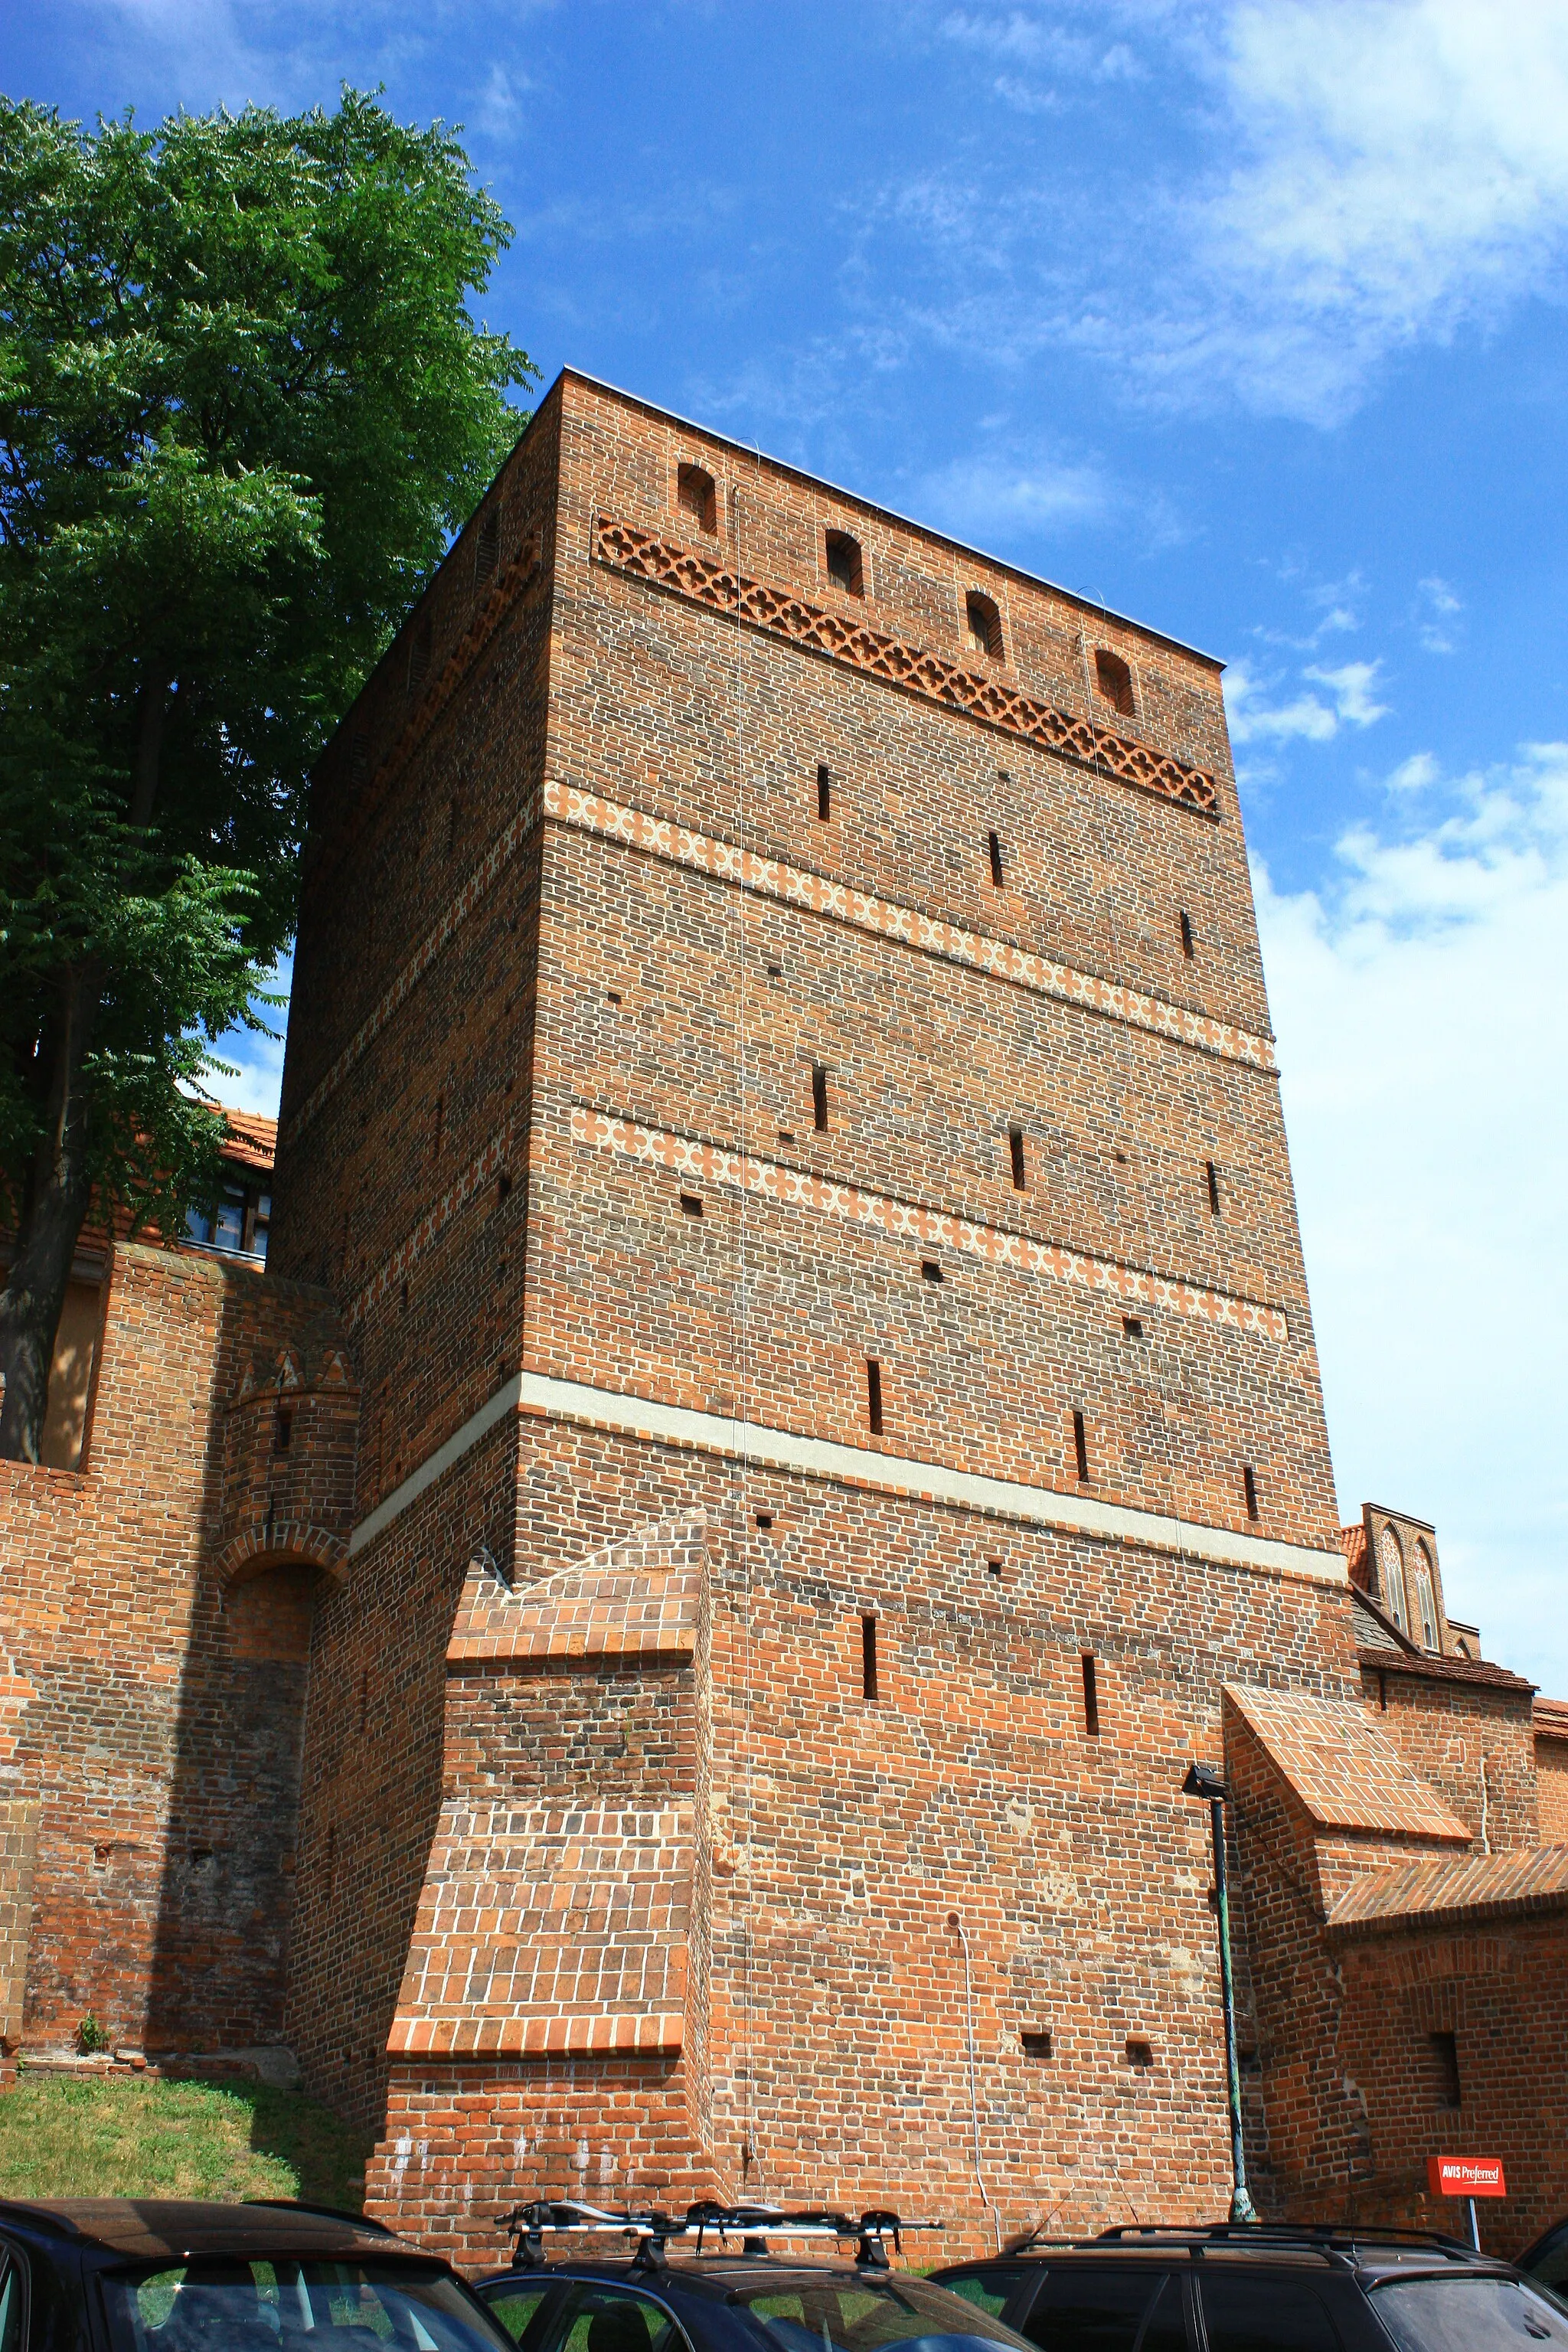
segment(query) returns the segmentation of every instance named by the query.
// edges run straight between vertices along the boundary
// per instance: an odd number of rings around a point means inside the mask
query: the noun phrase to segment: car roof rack
[[[869,2271],[889,2269],[886,2239],[901,2253],[905,2231],[939,2230],[947,2226],[940,2221],[909,2221],[889,2209],[869,2209],[856,2218],[830,2207],[794,2210],[759,2202],[727,2205],[710,2199],[694,2202],[679,2218],[656,2208],[607,2209],[574,2200],[533,2201],[498,2217],[499,2224],[513,2237],[512,2268],[526,2271],[544,2265],[544,2233],[623,2233],[636,2241],[635,2267],[654,2272],[666,2266],[666,2247],[672,2239],[694,2236],[694,2253],[700,2255],[710,2234],[723,2252],[729,2240],[739,2237],[747,2254],[765,2253],[773,2238],[856,2240],[856,2267]]]
[[[305,2213],[341,2221],[382,2236],[393,2237],[398,2234],[386,2224],[363,2212],[355,2212],[323,2203],[284,2198],[250,2197],[240,2200],[246,2207],[268,2209]]]
[[[1201,2238],[1206,2241],[1258,2242],[1264,2240],[1314,2242],[1339,2241],[1388,2241],[1428,2244],[1468,2254],[1475,2251],[1468,2243],[1440,2232],[1405,2225],[1345,2221],[1314,2222],[1265,2220],[1252,2222],[1227,2221],[1210,2224],[1121,2224],[1107,2228],[1088,2242],[1142,2237]]]
[[[1292,2246],[1322,2252],[1327,2259],[1342,2259],[1382,2244],[1429,2249],[1450,2261],[1489,2261],[1467,2242],[1433,2231],[1392,2224],[1348,2222],[1303,2222],[1263,2221],[1255,2222],[1184,2223],[1129,2223],[1111,2225],[1092,2237],[1048,2236],[1044,2229],[1009,2238],[1002,2252],[1009,2256],[1038,2249],[1086,2249],[1112,2244],[1163,2243],[1188,2246],[1197,2254],[1207,2245]]]

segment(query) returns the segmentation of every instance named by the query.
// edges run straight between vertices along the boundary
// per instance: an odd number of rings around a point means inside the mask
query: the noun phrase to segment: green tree
[[[528,356],[477,324],[467,308],[511,233],[447,130],[401,128],[374,98],[346,90],[335,112],[171,118],[152,133],[127,119],[86,131],[38,104],[0,100],[0,1217],[15,1245],[0,1304],[0,1456],[37,1459],[53,1345],[77,1238],[90,1206],[173,1223],[216,1182],[220,1121],[200,1098],[213,1041],[237,1020],[265,1025],[253,1005],[291,929],[308,768],[525,420],[505,396],[535,375]]]

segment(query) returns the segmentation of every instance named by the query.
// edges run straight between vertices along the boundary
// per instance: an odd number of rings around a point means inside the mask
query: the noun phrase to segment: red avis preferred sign
[[[1507,2195],[1502,2159],[1453,2157],[1432,2157],[1427,2159],[1428,2191],[1435,2195],[1501,2198]]]

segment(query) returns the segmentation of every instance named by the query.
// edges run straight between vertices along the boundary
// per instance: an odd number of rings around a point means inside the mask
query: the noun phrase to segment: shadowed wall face
[[[214,1256],[117,1243],[107,1281],[103,1333],[84,1456],[74,1472],[0,1464],[0,1605],[13,1672],[0,1686],[0,1769],[33,1803],[36,1826],[24,2038],[33,2047],[69,2046],[89,2011],[114,2043],[163,2052],[208,2052],[280,2042],[310,1623],[320,1587],[342,1565],[358,1401],[330,1299]]]

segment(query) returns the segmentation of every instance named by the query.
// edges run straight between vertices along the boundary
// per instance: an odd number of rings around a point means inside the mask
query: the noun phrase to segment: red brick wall
[[[488,2255],[487,2203],[601,2175],[641,2189],[694,2181],[943,2206],[976,2244],[989,2234],[973,2171],[959,1912],[971,1936],[984,2169],[1009,2223],[1223,2210],[1228,2189],[1205,1818],[1178,1794],[1187,1760],[1217,1748],[1223,1678],[1356,1688],[1321,1408],[1247,871],[1214,666],[570,377],[553,391],[498,486],[506,546],[540,542],[504,607],[476,595],[461,545],[323,764],[321,831],[307,876],[280,1139],[273,1265],[337,1285],[367,1399],[356,1511],[374,1511],[520,1370],[784,1429],[1308,1548],[1323,1582],[724,1460],[537,1412],[502,1423],[361,1545],[318,1621],[312,1674],[343,1703],[310,1713],[290,2032],[314,2085],[362,2114],[390,2095],[380,2199],[474,2261]],[[710,1729],[668,1769],[661,1797],[697,1793],[685,2047],[679,2058],[388,2062],[384,2051],[416,1920],[440,1916],[442,1792],[599,1789],[628,1685],[484,1685],[485,1738],[445,1691],[444,1653],[476,1540],[527,1584],[640,1528],[687,1513],[712,1527]],[[721,558],[799,599],[954,662],[969,585],[1002,609],[1004,691],[1100,724],[1213,775],[1218,822],[1086,765],[590,560],[595,517],[615,514],[681,541],[674,468],[693,457],[719,478]],[[798,1205],[672,1164],[693,1140],[841,1186]],[[829,522],[861,537],[868,593],[854,613],[825,579],[819,534]],[[1115,715],[1088,685],[1097,643],[1131,662],[1138,710]],[[859,1696],[861,1612],[879,1617],[883,1696]],[[434,686],[410,698],[407,661],[429,613]],[[1083,1653],[1097,1656],[1101,1733],[1083,1732]],[[884,1430],[867,1429],[865,1360],[884,1365]],[[828,1067],[829,1130],[813,1128],[813,1064]],[[631,1771],[648,1722],[634,1709],[614,1771]],[[1090,1476],[1077,1477],[1073,1410],[1085,1415]],[[1053,2059],[1025,2058],[1023,2029],[1052,2032]],[[1024,1129],[1026,1187],[1011,1181],[1012,1124]],[[832,816],[817,819],[817,763],[830,766]]]
[[[984,2168],[1007,2229],[1055,2213],[1069,2227],[1159,2210],[1211,2215],[1229,2196],[1205,1811],[1178,1794],[1189,1757],[1217,1753],[1219,1679],[1279,1670],[1331,1693],[1353,1689],[1343,1601],[1302,1583],[1170,1563],[1154,1588],[1137,1552],[776,1473],[740,1473],[709,1457],[530,1417],[522,1423],[516,1570],[524,1591],[638,1523],[673,1511],[705,1512],[713,1529],[710,1775],[699,1817],[712,1958],[708,2048],[676,2059],[393,2063],[385,2140],[372,2188],[378,2205],[476,2263],[494,2251],[487,2215],[507,2200],[573,2188],[582,2148],[618,2191],[676,2196],[705,2184],[931,2206],[953,2215],[952,2248],[991,2242],[973,2178],[961,1945],[946,1921],[958,1909],[971,1935]],[[503,1782],[524,1809],[544,1784],[592,1799],[611,1774],[648,1769],[641,1685],[528,1684],[489,1680],[447,1720],[448,1785],[487,1805]],[[860,1613],[879,1617],[881,1697],[860,1696]],[[623,1749],[594,1746],[608,1692],[639,1727]],[[1080,1661],[1097,1654],[1101,1732],[1085,1737]],[[1025,2056],[1024,2029],[1053,2034],[1050,2062]],[[1129,2037],[1152,2041],[1152,2068],[1128,2064]],[[672,1758],[666,1793],[692,1785]],[[470,1706],[492,1730],[476,1746]]]
[[[1568,1843],[1568,1739],[1538,1735],[1532,1744],[1537,1775],[1540,1834],[1543,1843]]]
[[[1344,1983],[1343,2063],[1365,2103],[1373,2177],[1364,2187],[1364,2210],[1419,2226],[1468,2234],[1462,2201],[1427,2196],[1425,2166],[1432,2154],[1503,2157],[1509,2193],[1505,2200],[1478,2205],[1484,2248],[1515,2257],[1568,2209],[1568,2089],[1562,2058],[1568,2024],[1568,1934],[1562,1911],[1545,1917],[1340,1936],[1333,1948]],[[1429,2038],[1438,2031],[1454,2035],[1462,2099],[1457,2111],[1442,2104],[1443,2078]]]
[[[1394,1738],[1417,1771],[1436,1789],[1479,1839],[1484,1831],[1490,1850],[1498,1853],[1538,1843],[1542,1835],[1529,1686],[1498,1691],[1484,1685],[1378,1669],[1363,1664],[1363,1680],[1368,1704],[1377,1709],[1380,1727]]]
[[[88,2009],[119,2042],[201,2051],[280,2040],[310,1592],[342,1559],[356,1401],[326,1298],[210,1257],[120,1244],[114,1252],[83,1467],[72,1473],[0,1464],[0,1640],[15,1669],[5,1769],[10,1790],[37,1802],[37,1852],[24,2038],[36,2045],[68,2042]],[[287,1452],[276,1452],[279,1373],[291,1422]]]

